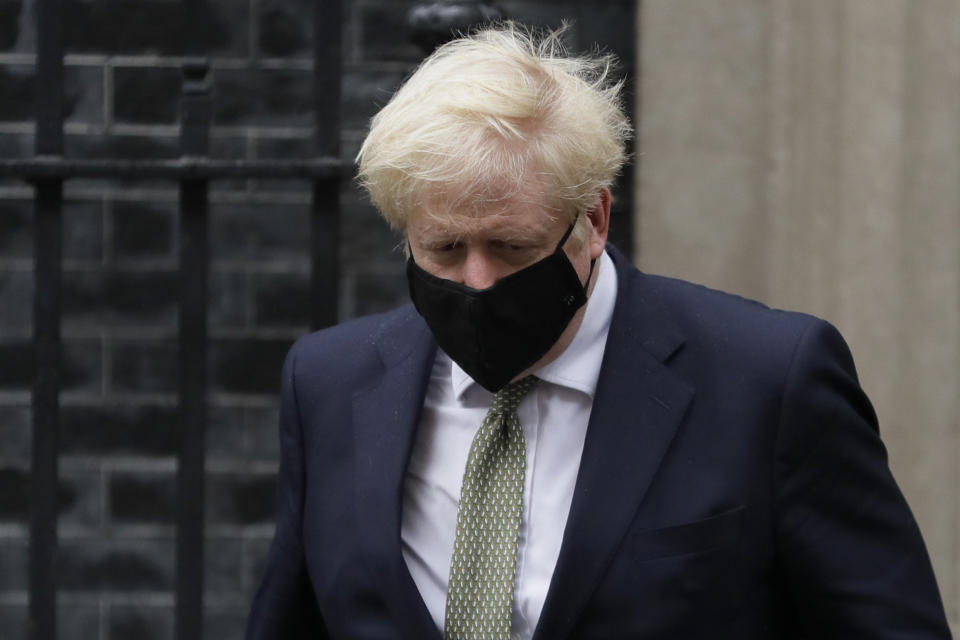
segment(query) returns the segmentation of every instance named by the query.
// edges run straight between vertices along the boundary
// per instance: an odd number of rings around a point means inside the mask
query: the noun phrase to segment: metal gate
[[[211,120],[211,65],[198,49],[182,63],[180,158],[172,160],[90,160],[64,157],[64,0],[37,0],[37,67],[35,157],[0,161],[0,177],[15,177],[31,183],[34,189],[34,318],[33,335],[35,371],[32,393],[33,423],[31,473],[29,627],[32,640],[56,639],[58,442],[61,338],[61,241],[64,181],[79,178],[127,178],[168,180],[179,184],[180,229],[179,296],[179,444],[177,471],[175,629],[177,640],[197,640],[201,637],[203,610],[204,473],[207,379],[204,359],[192,355],[207,352],[208,226],[208,195],[211,181],[232,178],[299,178],[312,183],[310,317],[314,329],[335,323],[337,314],[339,208],[338,193],[343,166],[339,159],[339,118],[341,63],[341,5],[339,0],[319,0],[315,5],[313,102],[315,122],[314,158],[306,160],[215,160],[208,155]],[[188,23],[203,10],[204,0],[183,0]]]

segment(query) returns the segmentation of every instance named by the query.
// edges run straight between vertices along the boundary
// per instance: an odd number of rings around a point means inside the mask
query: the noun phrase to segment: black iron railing
[[[202,628],[205,427],[207,384],[204,353],[207,349],[208,233],[208,197],[210,181],[231,178],[301,178],[312,182],[311,325],[317,328],[335,323],[337,316],[338,282],[339,186],[344,167],[339,159],[339,115],[341,68],[341,6],[338,0],[318,0],[315,10],[315,68],[314,72],[315,158],[305,160],[283,161],[219,160],[208,158],[211,105],[211,80],[208,61],[202,55],[184,60],[181,105],[181,158],[173,160],[101,160],[64,158],[63,110],[64,50],[63,0],[38,0],[36,17],[38,32],[35,154],[34,158],[0,160],[0,176],[24,179],[34,186],[35,218],[34,270],[35,274],[33,343],[36,373],[32,392],[33,426],[31,481],[29,632],[32,640],[56,639],[58,440],[59,431],[60,347],[63,183],[76,178],[139,178],[166,179],[180,183],[179,420],[180,443],[177,468],[176,637],[180,640],[199,640]],[[185,0],[184,11],[197,11],[202,1]]]

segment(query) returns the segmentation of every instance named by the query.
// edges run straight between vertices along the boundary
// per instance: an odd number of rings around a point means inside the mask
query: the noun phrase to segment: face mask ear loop
[[[555,251],[561,250],[571,234],[579,218],[579,213],[572,224],[570,225],[561,239],[558,243]]]
[[[592,275],[596,261],[596,259],[592,259],[590,263],[590,268],[588,273],[588,277],[584,285],[584,293],[586,294],[589,288]]]
[[[564,235],[559,242],[555,251],[560,251],[572,232],[579,218],[579,212],[574,221],[568,228]],[[596,259],[592,259],[590,263],[590,269],[588,273],[588,277],[583,288],[585,295],[589,287],[596,261]]]

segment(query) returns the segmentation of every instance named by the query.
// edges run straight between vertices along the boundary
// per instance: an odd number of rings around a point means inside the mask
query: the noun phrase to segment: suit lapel
[[[435,345],[426,326],[411,309],[410,314],[398,323],[387,328],[376,339],[384,365],[383,374],[374,385],[356,393],[353,398],[357,503],[361,533],[371,573],[399,625],[400,637],[441,638],[402,557],[400,536],[403,481],[435,353]]]
[[[535,640],[559,640],[567,636],[606,569],[636,513],[693,395],[693,390],[662,363],[682,346],[682,338],[652,310],[641,289],[643,277],[612,250],[617,265],[619,293],[611,325],[573,498],[560,553],[535,636]]]

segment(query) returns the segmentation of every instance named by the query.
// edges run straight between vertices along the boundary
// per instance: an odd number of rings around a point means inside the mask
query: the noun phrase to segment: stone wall
[[[638,226],[638,252],[643,268],[691,279],[782,307],[812,312],[835,323],[850,343],[863,385],[875,405],[892,468],[914,510],[927,542],[955,634],[960,631],[960,404],[960,89],[960,3],[950,0],[694,0],[644,0],[641,18],[642,84]]]
[[[63,379],[61,444],[59,637],[79,640],[168,639],[173,637],[174,527],[176,452],[176,287],[178,214],[176,185],[157,181],[74,180],[67,183],[64,219]],[[211,154],[223,158],[290,158],[311,156],[312,0],[210,0],[200,24],[186,24],[181,3],[170,0],[66,0],[66,155],[85,158],[174,157],[178,154],[180,70],[186,33],[196,33],[211,50],[215,101]],[[215,183],[211,198],[210,350],[210,414],[207,439],[205,637],[221,640],[239,638],[272,532],[274,478],[277,457],[276,394],[281,360],[291,342],[307,330],[308,230],[309,189],[296,181],[231,180]],[[0,180],[0,638],[26,639],[27,606],[32,296],[32,190],[16,180]],[[342,156],[353,157],[369,118],[420,58],[403,25],[411,2],[359,0],[343,3]],[[407,300],[399,244],[347,180],[342,191],[340,315],[343,319],[391,307]],[[29,157],[33,152],[36,27],[34,0],[0,0],[0,157]],[[632,2],[541,2],[500,2],[507,15],[532,24],[557,25],[565,17],[579,20],[571,36],[576,47],[598,40],[618,51],[632,50]],[[621,210],[629,216],[631,193],[621,196]],[[629,217],[619,233],[629,244]]]

